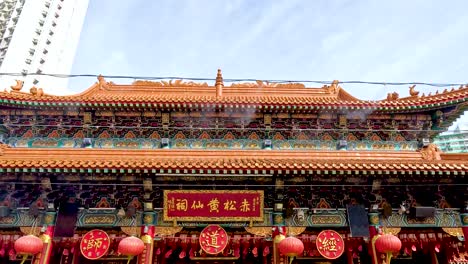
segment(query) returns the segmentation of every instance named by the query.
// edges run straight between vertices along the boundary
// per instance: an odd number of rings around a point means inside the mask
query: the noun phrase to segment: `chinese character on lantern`
[[[344,252],[345,247],[344,245],[344,241],[341,235],[335,231],[331,230],[325,230],[321,232],[317,235],[316,245],[319,252],[322,256],[328,259],[336,259],[340,257]]]
[[[225,230],[221,226],[217,225],[210,225],[203,229],[203,230],[200,234],[199,242],[202,250],[209,254],[217,254],[222,252],[226,247],[228,243],[228,236]]]
[[[93,260],[98,259],[105,255],[109,249],[110,245],[110,241],[109,237],[107,233],[101,230],[92,230],[84,235],[80,243],[80,249],[82,254],[85,258]]]

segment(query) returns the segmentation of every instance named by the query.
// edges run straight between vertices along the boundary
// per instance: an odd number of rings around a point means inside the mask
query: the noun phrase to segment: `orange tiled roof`
[[[180,80],[167,82],[137,81],[129,85],[118,85],[111,82],[106,82],[103,77],[98,77],[99,81],[83,93],[69,96],[56,96],[44,94],[42,90],[33,87],[30,92],[22,92],[22,82],[12,88],[12,92],[0,92],[0,105],[43,106],[71,106],[104,107],[115,106],[137,108],[153,107],[160,108],[220,107],[257,107],[306,110],[311,109],[340,109],[344,108],[355,109],[367,109],[389,111],[396,111],[426,108],[438,108],[448,105],[459,104],[468,105],[468,85],[460,88],[428,96],[420,95],[410,86],[410,97],[400,98],[397,93],[390,94],[386,100],[376,101],[360,100],[352,96],[339,86],[337,80],[330,85],[319,88],[306,88],[303,84],[297,83],[280,84],[258,81],[254,83],[235,83],[225,87],[219,71],[215,87],[204,83],[185,82]]]
[[[219,170],[228,173],[242,171],[269,171],[273,170],[308,171],[375,171],[379,172],[394,171],[418,171],[435,173],[441,171],[464,173],[468,172],[468,155],[460,155],[442,154],[440,160],[427,160],[422,152],[400,151],[388,151],[384,152],[368,151],[293,151],[231,150],[215,151],[193,150],[127,150],[81,149],[58,149],[0,148],[0,169],[4,170],[41,169],[75,169],[94,170],[101,169],[146,170],[169,171],[174,173],[178,170],[193,170],[205,172]]]

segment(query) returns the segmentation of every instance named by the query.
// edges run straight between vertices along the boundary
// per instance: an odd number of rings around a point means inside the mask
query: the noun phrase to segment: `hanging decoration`
[[[284,239],[278,244],[278,247],[281,253],[286,256],[290,258],[290,263],[292,263],[293,259],[298,256],[302,254],[304,250],[304,246],[303,242],[299,239],[294,237],[288,237]]]
[[[401,240],[397,237],[391,234],[386,234],[379,236],[375,242],[375,247],[378,252],[384,253],[386,254],[386,258],[387,264],[389,264],[391,260],[393,253],[398,253],[400,250],[402,246]]]
[[[15,241],[14,246],[15,251],[20,255],[23,255],[23,258],[21,264],[23,264],[26,260],[28,256],[31,256],[36,254],[40,252],[43,248],[43,241],[39,238],[37,236],[31,235],[26,235],[19,238],[19,239]]]
[[[336,259],[340,257],[344,253],[345,247],[344,239],[342,237],[339,233],[333,230],[324,230],[318,234],[316,241],[316,246],[319,252],[324,258],[329,259]]]
[[[120,241],[120,242],[118,246],[118,253],[127,256],[128,262],[127,260],[127,264],[130,263],[131,259],[136,256],[141,254],[144,250],[145,246],[143,241],[140,239],[136,237],[132,236],[128,237],[127,237]]]
[[[104,230],[92,230],[85,234],[82,238],[80,244],[80,248],[82,255],[86,258],[91,260],[95,260],[100,258],[104,256],[108,251],[110,246],[110,240],[108,235]]]
[[[229,239],[227,233],[221,226],[217,225],[209,225],[204,228],[200,234],[199,242],[202,250],[208,254],[215,255],[222,252],[226,247],[228,243]]]

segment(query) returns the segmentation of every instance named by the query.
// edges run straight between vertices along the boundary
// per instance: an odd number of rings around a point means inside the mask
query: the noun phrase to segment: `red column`
[[[468,213],[463,213],[462,215],[461,213],[461,218],[462,228],[464,236],[464,241],[466,250],[468,251]]]
[[[53,241],[52,241],[55,225],[55,221],[56,213],[54,212],[47,212],[44,217],[44,225],[46,226],[46,230],[45,231],[40,237],[44,244],[43,247],[42,251],[35,256],[32,262],[34,264],[49,264],[53,245]]]
[[[154,223],[156,219],[155,214],[154,212],[145,212],[143,216],[144,225],[142,226],[141,233],[141,238],[145,245],[145,248],[143,252],[138,258],[138,264],[152,264],[153,262],[153,253],[154,243],[155,231],[155,227]]]
[[[378,255],[375,248],[375,241],[378,237],[378,231],[380,222],[379,213],[369,213],[369,234],[370,232],[369,241],[369,253],[372,259],[372,264],[379,264],[378,259]]]

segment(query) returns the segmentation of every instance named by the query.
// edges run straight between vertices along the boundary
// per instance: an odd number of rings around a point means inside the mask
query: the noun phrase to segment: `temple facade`
[[[263,263],[286,264],[289,260],[298,263],[374,263],[437,263],[468,263],[468,245],[464,237],[468,236],[468,154],[443,152],[431,141],[468,107],[468,85],[430,95],[420,95],[413,85],[407,97],[392,93],[380,101],[361,100],[346,92],[337,80],[320,88],[309,88],[300,83],[272,83],[263,81],[226,84],[219,69],[214,85],[176,80],[158,82],[141,80],[125,86],[109,82],[102,76],[88,89],[77,95],[57,96],[48,94],[46,89],[33,87],[28,90],[20,80],[8,91],[0,92],[0,263],[72,264],[77,263]],[[385,255],[377,238],[390,234],[399,239],[402,247]],[[293,236],[304,246],[299,253],[285,253],[281,238]],[[40,251],[26,252],[17,241],[24,238],[36,241],[32,236],[40,238]]]

